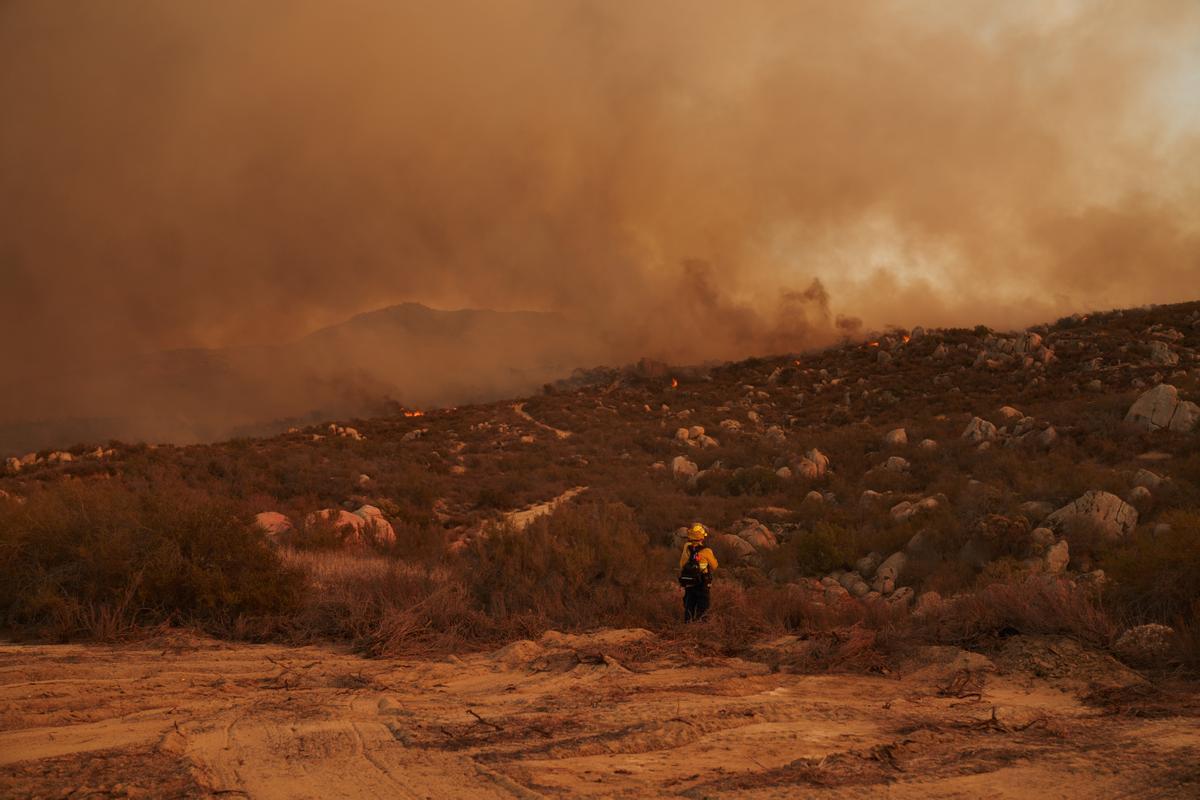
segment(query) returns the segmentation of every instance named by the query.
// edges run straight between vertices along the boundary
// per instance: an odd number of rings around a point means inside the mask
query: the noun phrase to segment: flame
[[[424,416],[424,412],[419,410],[407,410],[403,412],[403,416],[408,417],[420,417]]]
[[[672,377],[671,380],[671,387],[673,388],[677,388],[678,386],[678,382],[676,378]]]
[[[911,337],[908,335],[903,335],[902,338],[903,339],[903,343],[907,343],[910,341]]]
[[[801,366],[801,361],[798,359],[797,359],[793,362],[795,366]]]
[[[879,347],[880,343],[879,341],[871,341],[866,344],[870,347]]]

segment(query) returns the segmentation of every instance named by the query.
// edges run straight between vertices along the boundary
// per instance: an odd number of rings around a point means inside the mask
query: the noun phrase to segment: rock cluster
[[[1180,400],[1176,386],[1168,384],[1159,384],[1141,395],[1130,408],[1124,419],[1148,431],[1165,430],[1185,433],[1195,430],[1200,424],[1200,406],[1193,402]]]

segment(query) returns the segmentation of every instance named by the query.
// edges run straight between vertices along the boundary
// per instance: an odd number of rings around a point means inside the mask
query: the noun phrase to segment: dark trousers
[[[685,588],[684,597],[684,623],[701,620],[708,611],[710,604],[710,590],[708,586],[702,585]]]

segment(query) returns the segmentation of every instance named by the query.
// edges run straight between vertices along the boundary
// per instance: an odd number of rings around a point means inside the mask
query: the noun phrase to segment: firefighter
[[[718,562],[711,549],[703,544],[708,533],[704,525],[698,522],[688,528],[687,540],[680,561],[680,572],[679,581],[684,590],[684,623],[702,620],[710,605],[710,587]]]

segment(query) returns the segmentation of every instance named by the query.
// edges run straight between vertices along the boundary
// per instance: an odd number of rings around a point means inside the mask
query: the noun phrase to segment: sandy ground
[[[1105,657],[1089,655],[1067,641],[1016,638],[990,659],[950,648],[928,648],[890,675],[801,675],[779,669],[798,642],[788,639],[766,647],[755,661],[674,657],[640,631],[608,631],[582,638],[550,633],[539,642],[518,642],[494,653],[426,660],[366,660],[337,649],[232,644],[181,638],[128,647],[0,645],[0,797],[501,798],[582,797],[796,798],[993,798],[1200,797],[1200,720],[1196,695],[1186,688],[1168,696]]]

